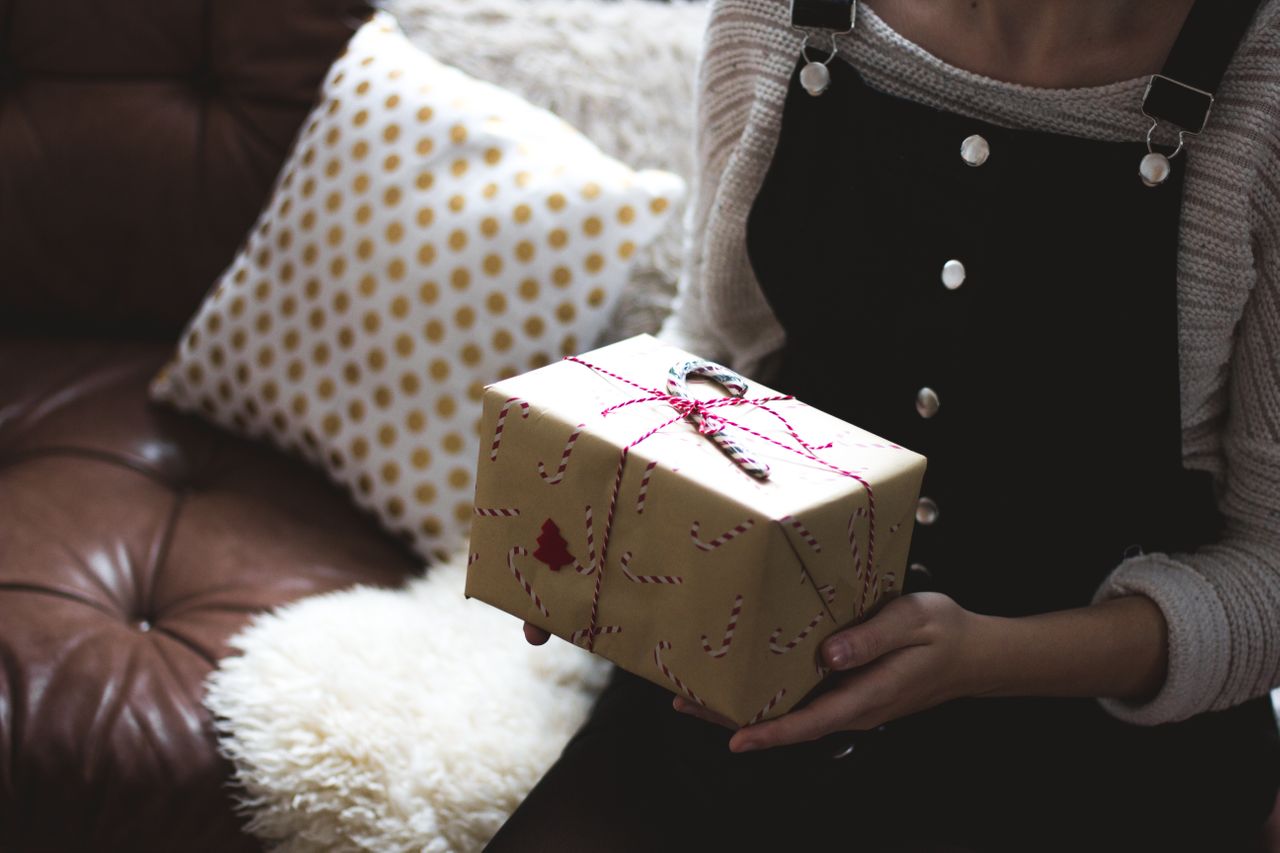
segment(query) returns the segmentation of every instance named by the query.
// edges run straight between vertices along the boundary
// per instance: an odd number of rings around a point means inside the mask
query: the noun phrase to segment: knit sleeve
[[[1098,591],[1096,600],[1131,594],[1145,594],[1161,608],[1168,626],[1169,659],[1165,684],[1155,697],[1141,705],[1112,699],[1101,700],[1103,707],[1114,716],[1133,723],[1149,725],[1180,720],[1202,712],[1226,708],[1261,695],[1280,684],[1280,63],[1280,40],[1275,27],[1263,27],[1264,37],[1234,63],[1245,66],[1250,83],[1246,94],[1262,119],[1251,128],[1258,167],[1254,177],[1247,232],[1240,237],[1250,241],[1256,276],[1234,333],[1225,385],[1227,398],[1220,426],[1219,505],[1227,523],[1221,540],[1191,553],[1143,554],[1122,562]]]

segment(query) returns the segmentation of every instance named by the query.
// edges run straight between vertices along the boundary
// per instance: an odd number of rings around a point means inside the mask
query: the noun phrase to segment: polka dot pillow
[[[153,396],[249,436],[264,436],[322,466],[393,531],[407,537],[425,558],[439,555],[464,541],[471,512],[482,386],[591,347],[603,329],[637,250],[656,237],[685,188],[678,176],[655,170],[635,171],[605,155],[568,124],[518,97],[442,64],[412,46],[385,12],[361,28],[327,76],[320,103],[304,126],[268,204],[240,252],[186,330],[177,354],[151,385]]]

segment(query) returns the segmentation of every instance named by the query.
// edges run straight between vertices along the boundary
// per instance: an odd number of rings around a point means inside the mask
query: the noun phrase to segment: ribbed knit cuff
[[[1209,709],[1223,689],[1227,675],[1230,644],[1229,625],[1225,608],[1215,589],[1202,574],[1157,552],[1131,558],[1121,563],[1109,576],[1094,596],[1094,602],[1139,593],[1153,600],[1161,610],[1168,627],[1168,665],[1165,683],[1151,700],[1140,704],[1108,698],[1098,700],[1103,708],[1114,717],[1137,725],[1153,725],[1182,720]]]

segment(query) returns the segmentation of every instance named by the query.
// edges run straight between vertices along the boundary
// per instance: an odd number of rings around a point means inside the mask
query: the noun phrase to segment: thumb
[[[921,643],[920,630],[926,621],[923,610],[911,595],[905,595],[891,601],[871,619],[840,631],[827,638],[822,644],[822,656],[828,666],[838,671],[864,666],[896,649]]]
[[[525,621],[523,628],[524,635],[528,643],[532,645],[539,646],[544,644],[549,640],[550,634],[542,629]]]

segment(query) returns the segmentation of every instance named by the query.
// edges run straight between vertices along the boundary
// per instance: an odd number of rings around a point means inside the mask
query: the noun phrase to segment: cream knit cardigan
[[[1266,0],[1232,61],[1205,132],[1191,142],[1181,217],[1178,274],[1183,452],[1186,467],[1214,472],[1227,525],[1221,541],[1190,553],[1146,553],[1123,560],[1096,593],[1099,599],[1140,592],[1160,605],[1169,627],[1169,674],[1159,694],[1143,705],[1101,699],[1110,714],[1135,723],[1156,724],[1238,704],[1280,684],[1280,0]],[[744,222],[774,151],[789,76],[799,55],[801,35],[789,27],[789,0],[713,0],[696,79],[695,171],[686,219],[685,262],[676,309],[661,330],[664,338],[765,380],[785,338],[755,279],[745,251]],[[1143,140],[1148,124],[1138,109],[1147,78],[1079,89],[1042,89],[1001,82],[950,66],[894,32],[867,7],[860,7],[856,31],[839,39],[839,56],[855,65],[870,85],[897,96],[999,124],[1106,140]]]

